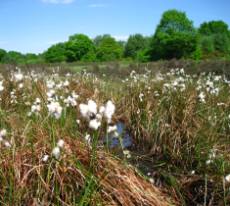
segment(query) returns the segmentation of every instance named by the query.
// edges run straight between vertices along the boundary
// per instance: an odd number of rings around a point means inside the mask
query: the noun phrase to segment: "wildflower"
[[[215,159],[216,157],[216,153],[217,149],[211,149],[209,155],[209,159]]]
[[[88,111],[91,113],[96,114],[97,112],[97,105],[93,100],[89,100],[88,103]]]
[[[84,138],[87,143],[90,144],[91,140],[91,138],[89,134],[86,134],[86,136]]]
[[[24,85],[22,84],[24,83],[20,83],[18,86],[19,89],[22,89]]]
[[[110,126],[107,128],[107,132],[110,133],[117,131],[117,126],[115,124],[114,126]]]
[[[100,127],[101,123],[101,122],[96,119],[93,119],[89,121],[89,127],[94,130],[96,130]]]
[[[180,84],[180,90],[181,92],[185,91],[186,86],[185,86],[184,82],[183,84]]]
[[[49,157],[49,155],[44,155],[42,158],[43,163],[44,162],[47,162]]]
[[[214,79],[214,81],[219,81],[221,78],[221,76],[215,76]]]
[[[185,72],[184,73],[184,68],[181,68],[180,70],[180,74],[184,74]]]
[[[41,99],[40,98],[36,98],[35,101],[36,104],[40,104],[41,103]]]
[[[26,106],[30,106],[31,104],[32,103],[28,101],[26,102],[25,103]]]
[[[49,98],[52,98],[54,96],[55,92],[52,88],[51,91],[50,89],[47,93],[47,97]]]
[[[67,87],[68,85],[69,87],[69,81],[67,79],[63,84],[63,86]]]
[[[60,148],[63,148],[64,144],[65,143],[63,139],[61,139],[57,142],[57,146]]]
[[[11,102],[12,103],[17,103],[17,96],[15,95],[15,91],[14,90],[10,92]]]
[[[153,184],[155,183],[154,179],[153,178],[149,178],[149,182]]]
[[[41,106],[39,105],[32,105],[31,108],[31,113],[39,114],[40,110],[41,110]]]
[[[201,103],[202,101],[204,104],[205,100],[205,95],[202,91],[198,96],[198,97]]]
[[[6,147],[10,148],[11,146],[11,145],[8,141],[4,141],[4,143],[5,147]]]
[[[212,163],[213,161],[214,160],[210,160],[210,159],[206,161],[206,165],[208,165]]]
[[[179,83],[177,82],[179,81],[175,80],[172,85],[175,87],[177,87]]]
[[[70,105],[73,107],[77,105],[77,103],[75,99],[76,98],[71,97],[73,96],[68,96],[64,101],[64,102],[68,108]]]
[[[154,93],[153,93],[155,97],[161,96],[160,95],[158,91],[154,91]]]
[[[112,102],[112,101],[109,100],[106,104],[105,106],[104,115],[107,120],[108,123],[110,123],[112,118],[113,113],[114,115],[115,110],[115,106]]]
[[[216,88],[211,89],[210,92],[212,94],[217,96],[219,93],[219,91],[220,89],[216,87]]]
[[[119,137],[121,135],[117,132],[119,131],[114,131],[113,133],[113,137]]]
[[[21,81],[23,78],[24,77],[22,73],[19,71],[19,72],[14,74],[14,78],[16,82]]]
[[[97,111],[97,104],[92,100],[90,100],[89,99],[88,104],[81,104],[79,105],[80,111],[81,114],[84,118],[89,119],[92,117],[96,115]]]
[[[201,85],[198,85],[196,88],[197,91],[200,91],[202,89]]]
[[[164,83],[163,86],[163,92],[165,92],[171,88],[171,85],[168,83]]]
[[[11,145],[8,141],[4,140],[4,139],[7,134],[7,133],[6,129],[2,129],[1,131],[0,129],[0,144],[2,141],[6,148],[7,146],[8,148],[12,146]]]
[[[84,104],[80,104],[79,106],[81,115],[85,118],[89,118],[88,111],[88,105]]]
[[[56,146],[52,151],[52,155],[57,159],[59,159],[60,155],[61,152],[59,147]]]
[[[102,114],[104,113],[105,109],[104,105],[103,107],[102,105],[99,109],[99,113]]]
[[[139,96],[140,101],[142,102],[143,100],[144,94],[142,93],[140,93]]]
[[[0,92],[4,90],[3,81],[0,81]]]
[[[213,81],[212,83],[209,79],[206,83],[207,91],[211,91],[209,90],[214,87]]]
[[[55,84],[54,81],[50,80],[49,79],[46,83],[48,89],[50,89],[54,88]]]
[[[79,95],[78,95],[74,92],[73,91],[71,95],[74,99],[78,99]]]
[[[6,129],[2,129],[1,131],[0,129],[0,137],[4,137],[8,134],[7,133]]]
[[[191,175],[194,175],[195,174],[195,170],[192,170],[191,173]]]
[[[220,102],[216,104],[218,105],[216,106],[225,106],[226,104],[222,102]]]
[[[230,174],[228,174],[225,178],[225,182],[226,180],[229,184],[230,182]]]
[[[127,159],[131,158],[131,155],[129,150],[123,150],[123,154],[127,157],[125,158],[129,158]]]
[[[61,116],[62,112],[62,108],[59,103],[60,102],[53,102],[55,101],[52,102],[47,105],[49,113],[55,117],[57,119],[59,119]]]

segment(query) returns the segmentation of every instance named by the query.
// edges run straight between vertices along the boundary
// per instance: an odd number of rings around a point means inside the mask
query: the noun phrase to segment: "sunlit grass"
[[[229,182],[227,176],[230,172],[229,156],[230,136],[230,117],[229,84],[225,76],[217,76],[213,74],[189,75],[180,69],[172,70],[166,74],[154,74],[147,70],[140,75],[135,72],[113,80],[105,75],[99,76],[87,72],[70,74],[50,73],[50,68],[48,72],[30,72],[25,74],[18,71],[1,77],[2,85],[0,108],[0,130],[6,129],[7,133],[3,135],[0,144],[0,180],[1,184],[0,193],[0,202],[4,205],[31,205],[35,204],[48,205],[139,205],[169,205],[173,203],[193,205],[200,204],[213,205],[217,204],[229,205]],[[128,134],[132,137],[133,145],[127,149],[122,146],[111,149],[108,140],[104,141],[108,135],[108,127],[116,125],[119,121],[125,125]],[[115,105],[115,112],[109,122],[104,113],[100,113],[100,108],[110,101]],[[92,105],[89,112],[84,113],[81,109],[80,104],[86,105],[90,101],[96,103],[96,109]],[[156,187],[164,189],[165,193],[160,192]],[[119,139],[120,144],[124,134],[120,134]]]

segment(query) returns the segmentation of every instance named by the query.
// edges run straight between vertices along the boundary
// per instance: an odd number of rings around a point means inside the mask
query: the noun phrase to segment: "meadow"
[[[204,70],[198,69],[191,72],[194,65],[189,69],[184,69],[182,64],[172,67],[169,62],[156,65],[145,64],[123,65],[112,64],[108,66],[88,65],[47,65],[22,68],[8,65],[0,67],[0,201],[0,205],[120,205],[126,206],[205,205],[230,205],[230,81],[227,73],[217,73],[213,64],[209,64],[211,69]]]

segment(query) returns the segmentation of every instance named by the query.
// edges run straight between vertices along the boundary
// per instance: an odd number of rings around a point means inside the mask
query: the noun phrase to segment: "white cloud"
[[[118,41],[127,41],[129,37],[128,35],[111,35]]]
[[[105,4],[89,4],[88,7],[93,8],[104,8],[108,6]]]
[[[58,4],[69,4],[74,2],[76,0],[43,0],[41,1],[45,3]]]

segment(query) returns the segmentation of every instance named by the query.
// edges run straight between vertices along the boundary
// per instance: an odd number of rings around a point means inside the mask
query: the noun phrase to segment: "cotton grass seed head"
[[[115,111],[115,106],[110,99],[106,104],[105,106],[104,115],[107,120],[108,123],[110,123],[113,115]]]
[[[60,148],[63,148],[65,143],[63,139],[61,139],[57,142],[57,146]]]
[[[99,130],[97,129],[101,126],[101,122],[100,121],[96,119],[93,119],[89,121],[89,128],[93,129],[94,130]]]
[[[4,137],[8,134],[7,133],[6,129],[2,129],[1,131],[0,129],[0,137]]]
[[[230,174],[226,175],[228,176],[225,176],[225,181],[229,183],[230,183]]]
[[[54,148],[53,147],[52,154],[56,159],[59,159],[61,152],[60,148],[57,146]]]
[[[49,155],[44,155],[42,158],[43,163],[44,162],[47,162],[49,158]]]
[[[62,108],[59,103],[59,102],[54,101],[52,102],[51,102],[47,105],[49,113],[57,119],[59,119],[61,116],[62,112]]]

